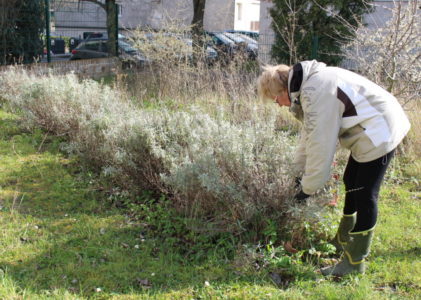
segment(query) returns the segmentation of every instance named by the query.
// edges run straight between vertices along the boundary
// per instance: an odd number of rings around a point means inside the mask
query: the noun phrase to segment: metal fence
[[[260,32],[259,37],[258,44],[259,42],[259,51],[258,55],[260,63],[266,64],[273,63],[271,55],[271,50],[273,45],[275,41],[275,34],[271,31],[268,31],[264,32]]]
[[[0,0],[0,65],[14,64],[19,63],[27,64],[35,62],[44,62],[61,61],[75,58],[74,50],[82,41],[88,39],[101,38],[108,41],[109,25],[107,28],[107,15],[105,7],[102,1],[84,0]],[[257,57],[260,62],[269,63],[271,59],[270,53],[274,38],[273,32],[262,32],[259,37],[253,32],[234,32],[227,35],[236,44],[245,44],[253,59]],[[107,56],[111,45],[107,43],[96,44],[95,48],[100,46],[99,52]],[[114,24],[118,24],[118,19],[121,6],[117,5]],[[120,41],[115,44],[115,55],[118,56],[118,44],[125,41]],[[114,35],[118,37],[118,26],[115,26]],[[256,38],[256,43],[249,38]],[[124,34],[131,34],[126,30]],[[216,48],[214,44],[209,45]],[[248,33],[252,35],[247,37]]]
[[[44,61],[52,61],[68,59],[72,51],[83,39],[97,37],[107,38],[107,16],[104,5],[99,4],[88,1],[67,0],[0,0],[0,64],[28,63]],[[117,5],[115,23],[118,24],[118,12],[119,8]]]
[[[46,35],[51,37],[50,42],[47,38],[46,42],[48,47],[50,43],[51,52],[47,51],[47,55],[49,54],[56,58],[62,56],[66,56],[70,55],[71,51],[76,48],[81,41],[90,38],[108,38],[107,17],[105,6],[101,3],[94,3],[89,1],[61,0],[45,0],[47,6],[49,5],[48,12],[49,10],[50,22],[45,24],[48,31],[48,24],[50,24],[50,34]],[[118,13],[115,15],[115,36],[118,36]],[[117,43],[115,54],[118,55]],[[110,52],[103,49],[98,49],[106,52]],[[118,12],[118,6],[115,10]]]

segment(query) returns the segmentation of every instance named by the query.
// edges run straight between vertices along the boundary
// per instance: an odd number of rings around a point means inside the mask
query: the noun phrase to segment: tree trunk
[[[206,0],[193,0],[194,13],[192,23],[192,35],[193,51],[193,55],[194,63],[196,64],[202,55],[204,51],[204,29],[203,24]]]
[[[117,28],[118,24],[116,24],[117,16],[118,13],[116,5],[116,0],[105,0],[105,4],[99,0],[79,0],[79,2],[90,2],[98,5],[104,9],[106,13],[106,21],[108,40],[107,46],[108,50],[109,56],[116,56],[118,51],[118,47],[117,43],[118,39],[117,32]]]
[[[117,10],[116,4],[115,0],[106,0],[106,22],[107,26],[108,42],[108,52],[111,57],[116,56],[117,56],[118,52],[118,44],[117,28],[118,24],[116,24]]]

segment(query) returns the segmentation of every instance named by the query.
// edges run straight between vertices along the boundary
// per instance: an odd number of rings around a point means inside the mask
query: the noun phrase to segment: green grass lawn
[[[130,210],[116,208],[95,183],[88,171],[82,169],[76,158],[64,156],[60,151],[60,140],[37,131],[29,133],[19,128],[17,116],[0,110],[0,299],[421,299],[421,228],[419,220],[421,213],[420,189],[416,181],[398,184],[391,178],[383,188],[379,205],[380,213],[366,276],[348,276],[340,280],[326,279],[313,273],[317,266],[294,258],[288,270],[278,269],[285,284],[279,287],[272,281],[267,269],[254,267],[241,251],[235,251],[232,240],[225,245],[220,239],[213,244],[203,243],[203,249],[196,245],[184,244],[182,236],[174,238],[169,232],[173,226],[165,211],[154,215],[154,226],[150,226],[150,218],[130,218]],[[160,216],[164,225],[160,228]]]

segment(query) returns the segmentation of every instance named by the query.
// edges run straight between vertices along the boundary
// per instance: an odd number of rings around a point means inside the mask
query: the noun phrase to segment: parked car
[[[258,54],[258,43],[253,39],[245,35],[237,33],[224,32],[223,34],[233,41],[234,41],[238,49],[237,51],[243,49],[245,52],[248,58],[252,59],[256,59]]]
[[[205,34],[207,41],[207,45],[211,47],[216,50],[220,59],[231,59],[234,55],[236,52],[237,47],[235,42],[231,39],[222,33],[220,32],[210,32],[206,31]]]
[[[206,36],[210,38],[210,42],[212,45],[219,46],[225,46],[229,48],[234,48],[235,46],[235,42],[231,39],[229,38],[221,32],[205,32]]]
[[[208,45],[206,45],[206,53],[205,60],[208,64],[212,64],[217,60],[218,56],[218,55],[217,51]],[[187,55],[188,59],[192,60],[193,54],[192,56],[193,51],[192,46],[193,45],[192,40],[192,39],[185,38],[187,39],[183,39],[184,41],[188,46],[188,51]]]
[[[224,32],[226,33],[223,33],[231,37],[232,40],[233,36],[241,39],[245,41],[244,42],[252,44],[258,45],[258,41],[257,41],[251,37],[247,35],[240,33],[237,32],[235,33]]]
[[[259,39],[259,34],[258,32],[242,30],[226,30],[225,32],[237,34],[240,34],[245,35],[253,39],[253,40],[258,41]]]
[[[71,55],[70,60],[88,59],[99,58],[104,58],[109,56],[108,49],[108,38],[91,38],[83,41],[74,49],[71,51]],[[137,64],[142,64],[148,61],[140,52],[135,49],[128,43],[122,40],[118,40],[119,56],[123,59],[127,61],[133,62]]]

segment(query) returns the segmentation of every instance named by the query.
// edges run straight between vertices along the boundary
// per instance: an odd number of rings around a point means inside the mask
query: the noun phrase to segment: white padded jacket
[[[329,178],[331,166],[336,149],[338,137],[341,146],[350,150],[353,158],[359,162],[368,162],[376,159],[395,149],[410,129],[410,124],[402,108],[395,97],[379,86],[358,74],[336,67],[328,67],[323,63],[312,61],[305,61],[294,65],[289,74],[288,89],[291,102],[290,111],[304,122],[299,144],[294,159],[294,168],[297,174],[303,174],[301,182],[304,193],[311,195],[321,188]]]

